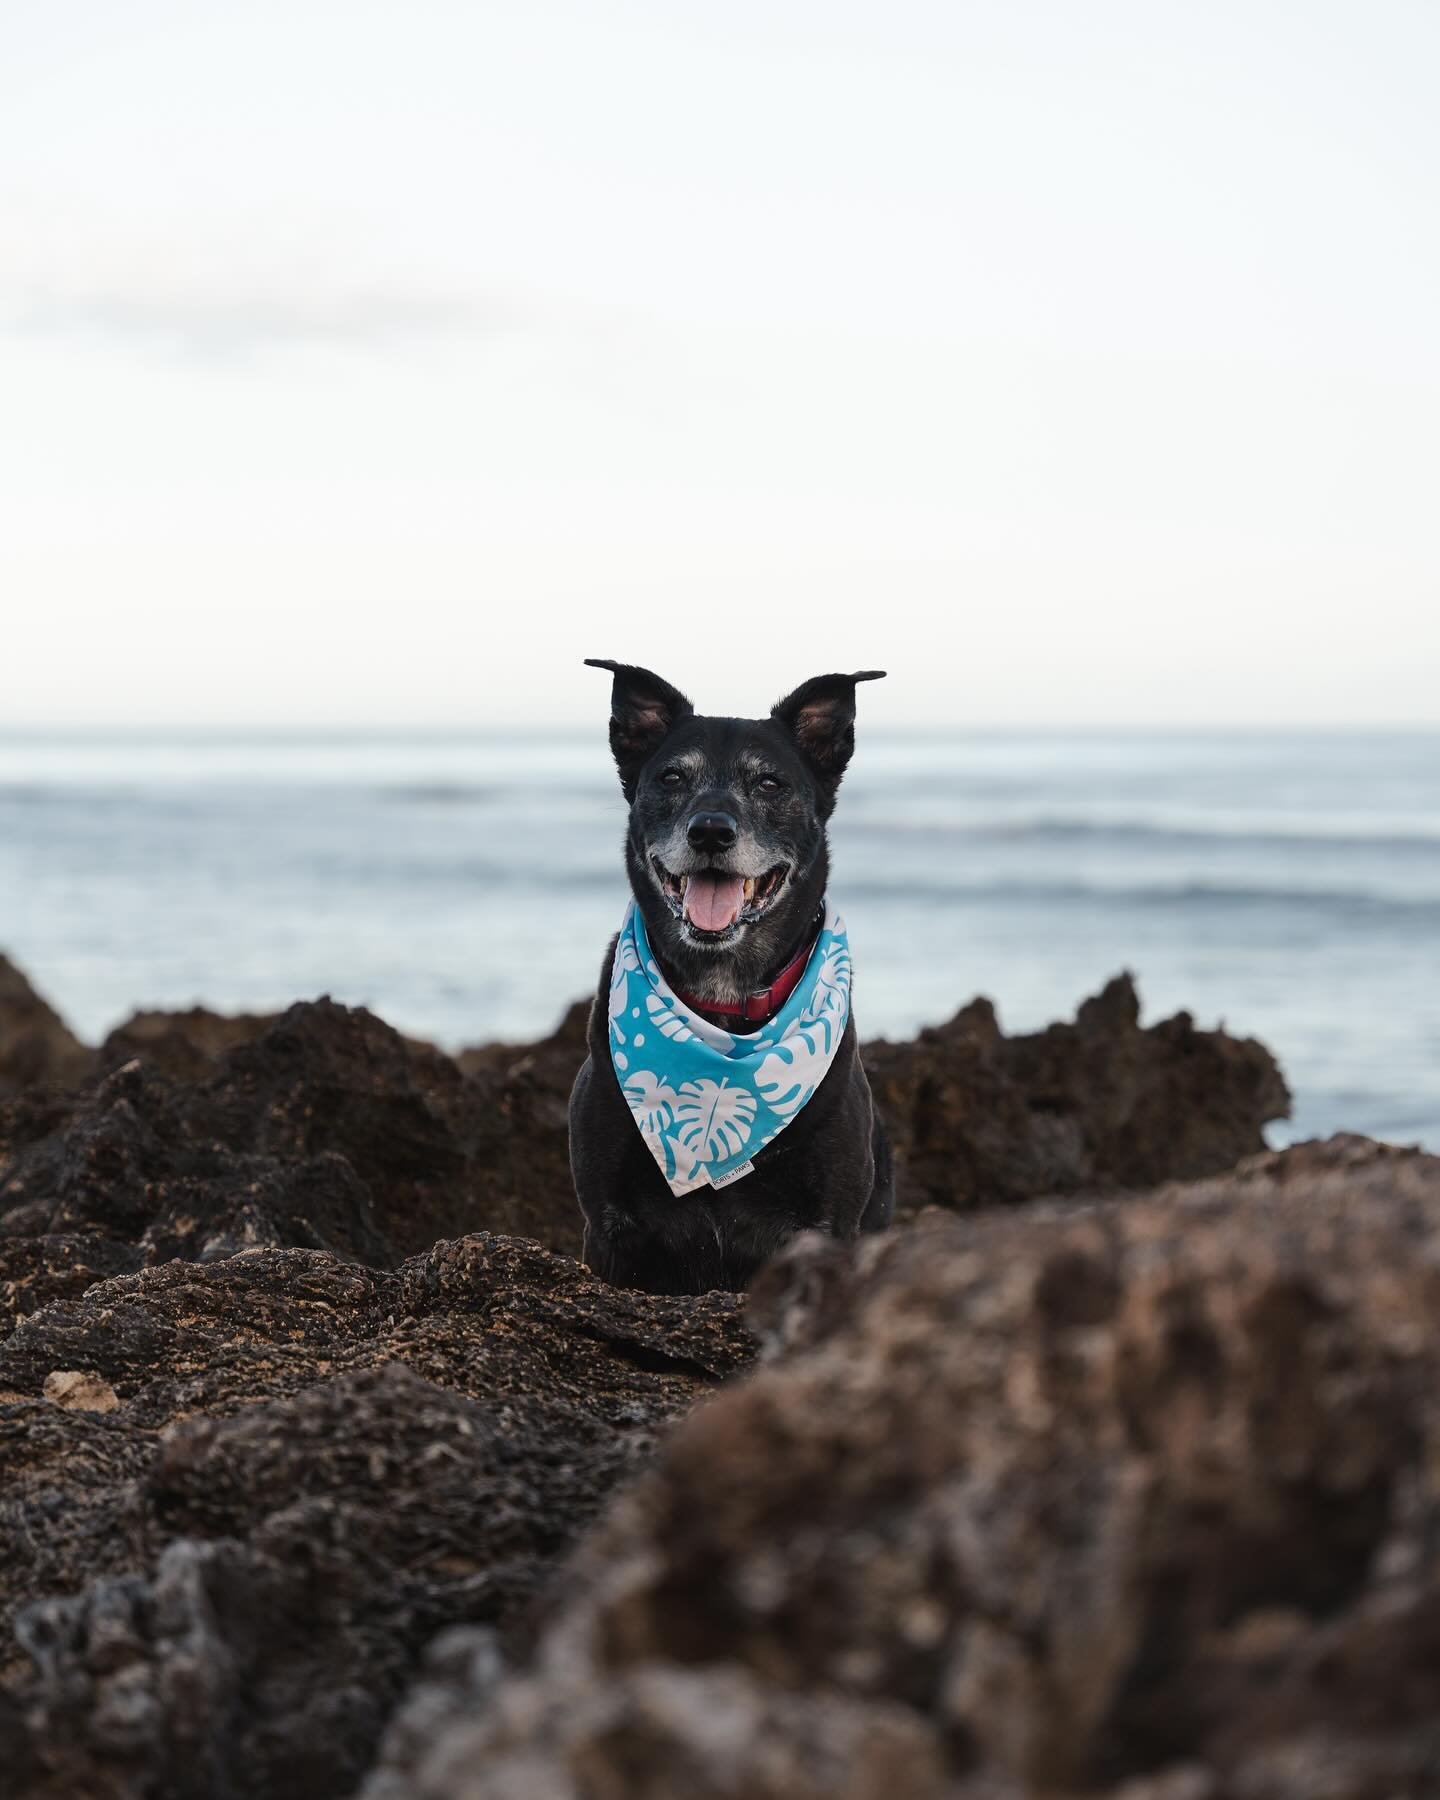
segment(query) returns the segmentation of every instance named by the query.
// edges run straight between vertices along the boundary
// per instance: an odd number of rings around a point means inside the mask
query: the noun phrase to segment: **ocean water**
[[[1264,1039],[1279,1056],[1296,1097],[1294,1120],[1271,1130],[1272,1143],[1346,1128],[1440,1149],[1440,735],[1004,734],[888,737],[864,734],[832,828],[834,891],[852,933],[862,1034],[906,1035],[984,992],[1012,1032],[1060,1019],[1118,970],[1135,972],[1148,1021],[1185,1007],[1201,1022]],[[0,738],[0,944],[83,1035],[95,1040],[137,1006],[268,1010],[323,992],[371,1007],[399,1028],[448,1046],[544,1034],[570,1000],[591,990],[626,897],[620,854],[625,812],[600,733],[549,736]]]

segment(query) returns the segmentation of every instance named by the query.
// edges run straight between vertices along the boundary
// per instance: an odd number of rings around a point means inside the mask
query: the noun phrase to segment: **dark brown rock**
[[[374,1263],[394,1262],[397,1249],[375,1224],[370,1190],[347,1157],[330,1150],[259,1149],[266,1135],[259,1127],[226,1143],[206,1127],[209,1090],[185,1090],[136,1059],[80,1093],[48,1132],[34,1136],[33,1101],[0,1108],[0,1269],[13,1318],[62,1293],[75,1291],[79,1271],[88,1266],[106,1274],[179,1256],[207,1262],[250,1248],[311,1245]]]
[[[802,1239],[763,1276],[751,1304],[770,1364],[675,1428],[654,1468],[621,1496],[577,1554],[532,1666],[500,1681],[464,1666],[417,1689],[432,1730],[403,1709],[369,1794],[445,1800],[533,1791],[559,1799],[590,1794],[769,1791],[716,1716],[766,1742],[765,1769],[800,1768],[839,1700],[854,1705],[858,1733],[891,1731],[860,1791],[927,1792],[926,1757],[939,1759],[955,1796],[1107,1793],[1124,1800],[1363,1800],[1435,1793],[1440,1732],[1440,1159],[1345,1139],[1258,1158],[1230,1176],[1111,1203],[927,1220],[852,1248]],[[735,1786],[706,1788],[697,1770],[744,1769]]]
[[[384,1267],[450,1233],[483,1226],[543,1237],[559,1248],[579,1249],[579,1226],[563,1150],[564,1111],[533,1078],[526,1057],[468,1076],[439,1051],[407,1042],[371,1014],[322,1002],[297,1005],[259,1035],[198,1063],[199,1079],[169,1077],[148,1054],[132,1058],[66,1102],[28,1094],[0,1107],[0,1236],[58,1237],[89,1233],[136,1246],[149,1264],[177,1256],[209,1261],[245,1249],[290,1246],[324,1248]]]
[[[1195,1179],[1222,1171],[1264,1148],[1263,1124],[1289,1115],[1289,1093],[1272,1055],[1256,1041],[1198,1029],[1185,1012],[1146,1029],[1139,1025],[1139,1001],[1130,976],[1112,980],[1101,994],[1081,1004],[1075,1024],[1057,1024],[1035,1035],[1004,1037],[989,1001],[975,1000],[944,1026],[922,1030],[912,1042],[867,1044],[864,1062],[896,1150],[900,1214],[931,1204],[960,1210],[1011,1203],[1043,1195],[1150,1186],[1162,1181]]]
[[[180,1262],[101,1284],[25,1319],[0,1350],[0,1622],[14,1617],[14,1647],[0,1665],[0,1759],[10,1795],[289,1796],[307,1800],[350,1792],[365,1769],[384,1719],[435,1633],[460,1623],[520,1632],[540,1576],[651,1447],[656,1429],[748,1359],[751,1345],[731,1296],[662,1300],[604,1287],[574,1264],[518,1240],[478,1237],[438,1245],[393,1273],[374,1272],[319,1251],[256,1251],[205,1266]]]
[[[178,1011],[143,1010],[134,1014],[108,1034],[97,1053],[100,1067],[109,1071],[137,1057],[165,1074],[182,1081],[200,1080],[211,1074],[225,1053],[257,1038],[277,1022],[280,1015],[223,1015],[198,1006]]]
[[[144,1263],[144,1253],[136,1247],[94,1232],[0,1237],[0,1337],[18,1321],[54,1299],[77,1297],[96,1282],[118,1274],[132,1273]]]
[[[797,1245],[754,1298],[773,1368],[700,1412],[557,1584],[548,1574],[675,1418],[745,1365],[753,1344],[729,1295],[662,1299],[609,1288],[527,1238],[579,1246],[566,1143],[568,1089],[584,1052],[584,1004],[537,1045],[489,1045],[452,1060],[362,1012],[318,1001],[271,1020],[137,1014],[90,1063],[56,1045],[0,1094],[0,1553],[0,1772],[19,1800],[321,1799],[355,1790],[398,1699],[376,1798],[522,1795],[1001,1795],[1042,1780],[1128,1790],[1127,1800],[1226,1800],[1232,1773],[1288,1800],[1322,1767],[1346,1770],[1336,1800],[1401,1790],[1431,1750],[1414,1718],[1429,1699],[1429,1350],[1418,1324],[1431,1255],[1433,1165],[1354,1142],[1255,1160],[1214,1188],[964,1221],[941,1215],[854,1254]],[[867,1051],[905,1164],[908,1201],[959,1208],[1214,1170],[1252,1148],[1286,1096],[1266,1052],[1178,1019],[1142,1032],[1132,989],[1115,983],[1070,1026],[1007,1041],[982,1001],[915,1043]],[[1327,1657],[1366,1704],[1330,1719],[1314,1697]]]
[[[124,1092],[147,1126],[181,1147],[148,1180],[161,1182],[156,1204],[126,1176],[106,1175],[96,1228],[132,1241],[154,1226],[144,1254],[221,1255],[243,1246],[305,1244],[390,1263],[448,1233],[487,1228],[533,1237],[564,1253],[578,1253],[581,1233],[568,1164],[568,1097],[585,1049],[586,1001],[571,1007],[552,1036],[532,1044],[481,1045],[453,1059],[397,1033],[371,1014],[323,1000],[294,1006],[280,1018],[224,1017],[205,1011],[138,1014],[105,1041],[98,1065],[110,1074],[98,1093],[49,1118],[52,1140],[19,1163],[20,1152],[41,1136],[33,1097],[26,1115],[0,1105],[0,1234],[8,1206],[54,1191],[54,1168],[76,1160],[78,1140],[127,1136],[118,1122],[101,1123]],[[1007,1039],[983,999],[908,1043],[871,1042],[863,1056],[896,1149],[900,1214],[931,1204],[962,1210],[1054,1194],[1136,1187],[1212,1174],[1263,1148],[1263,1123],[1288,1113],[1289,1095],[1272,1057],[1259,1043],[1196,1029],[1185,1013],[1142,1030],[1134,985],[1124,976],[1082,1006],[1074,1024]],[[309,1167],[309,1197],[288,1191],[299,1176],[255,1167],[254,1157]],[[343,1159],[345,1171],[314,1166],[326,1154]],[[238,1194],[259,1182],[249,1206]]]
[[[534,1683],[502,1687],[486,1720],[450,1716],[442,1698],[473,1677],[463,1663],[468,1645],[442,1639],[437,1647],[437,1680],[421,1687],[392,1729],[385,1762],[363,1790],[365,1800],[548,1800],[579,1794],[612,1800],[757,1800],[943,1800],[953,1792],[932,1733],[908,1708],[820,1691],[794,1692],[730,1667],[637,1666],[563,1695]]]
[[[1187,1013],[1142,1029],[1134,983],[1125,975],[1082,1004],[1074,1024],[1057,1024],[1035,1035],[1004,1036],[989,1001],[974,1000],[949,1022],[903,1042],[870,1041],[862,1056],[896,1152],[900,1215],[932,1204],[962,1211],[1056,1194],[1143,1187],[1220,1172],[1265,1148],[1263,1125],[1289,1114],[1290,1097],[1274,1057],[1257,1041],[1197,1029]],[[543,1177],[542,1193],[568,1192],[567,1104],[575,1073],[584,1056],[588,1003],[576,1003],[552,1037],[532,1046],[490,1045],[461,1053],[460,1066],[478,1075],[504,1076],[504,1110],[519,1129],[509,1142],[525,1154],[511,1159],[510,1192],[525,1192],[532,1173]],[[554,1242],[541,1204],[524,1228]]]
[[[487,1204],[493,1209],[504,1206],[505,1223],[487,1224],[490,1229],[505,1229],[532,1236],[566,1253],[579,1254],[582,1224],[571,1180],[568,1143],[568,1104],[575,1076],[585,1057],[589,1000],[572,1004],[551,1036],[529,1045],[494,1044],[462,1052],[458,1062],[475,1084],[484,1106],[485,1144],[481,1159],[485,1166]]]
[[[71,1087],[84,1079],[94,1064],[94,1055],[71,1032],[51,1006],[36,991],[10,960],[0,953],[0,1099],[31,1086]]]

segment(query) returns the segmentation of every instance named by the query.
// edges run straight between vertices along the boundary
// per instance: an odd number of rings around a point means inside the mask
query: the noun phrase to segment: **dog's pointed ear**
[[[609,739],[626,799],[632,800],[641,768],[680,720],[694,713],[691,702],[668,682],[646,669],[605,659],[585,659],[586,665],[611,671],[613,675]]]
[[[850,759],[854,747],[855,691],[858,682],[883,678],[885,671],[863,671],[851,674],[829,674],[811,678],[775,705],[771,716],[792,735],[799,749],[829,788],[837,786]]]

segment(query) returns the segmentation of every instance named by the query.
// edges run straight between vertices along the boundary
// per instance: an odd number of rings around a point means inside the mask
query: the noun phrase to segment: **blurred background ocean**
[[[908,1035],[983,992],[1012,1033],[1063,1018],[1118,970],[1136,972],[1147,1022],[1185,1007],[1202,1023],[1261,1038],[1278,1054],[1295,1094],[1294,1120],[1271,1129],[1272,1143],[1343,1129],[1440,1146],[1440,735],[1413,733],[1010,733],[905,735],[865,732],[833,825],[834,893],[849,923],[857,961],[857,1014],[864,1035]],[[323,991],[451,1049],[492,1038],[538,1038],[592,985],[627,894],[619,858],[625,812],[599,728],[585,733],[361,736],[0,735],[0,943],[83,1036],[95,1040],[136,1007],[272,1010]]]

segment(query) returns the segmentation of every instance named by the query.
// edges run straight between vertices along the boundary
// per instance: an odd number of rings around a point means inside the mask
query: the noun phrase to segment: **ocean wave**
[[[1274,823],[1247,827],[1218,822],[1212,825],[1131,819],[1079,818],[1044,815],[1018,820],[884,819],[864,816],[851,822],[853,834],[912,838],[928,836],[992,843],[1048,845],[1088,844],[1166,848],[1233,846],[1245,850],[1263,849],[1372,852],[1440,859],[1440,820],[1384,831],[1338,823],[1331,829],[1318,828],[1314,823]]]
[[[567,807],[575,805],[592,805],[598,800],[608,800],[616,790],[610,779],[582,782],[569,778],[546,780],[542,778],[527,782],[481,782],[437,780],[387,784],[369,789],[370,795],[382,803],[394,805],[457,806],[520,803],[528,806]]]
[[[128,799],[136,797],[137,790],[123,786],[107,787],[78,787],[40,782],[0,782],[0,803],[27,806],[95,804],[118,797]]]
[[[492,783],[479,783],[438,781],[383,785],[372,790],[374,797],[389,804],[441,804],[454,805],[487,804],[502,796],[506,790]]]
[[[1283,887],[1195,882],[1114,885],[1079,882],[1011,881],[972,883],[901,879],[882,881],[863,878],[842,881],[837,890],[842,903],[848,899],[943,902],[967,905],[1125,907],[1195,912],[1236,911],[1245,909],[1328,915],[1350,922],[1383,919],[1390,922],[1426,922],[1440,935],[1440,893],[1422,897],[1388,895],[1365,889]]]

